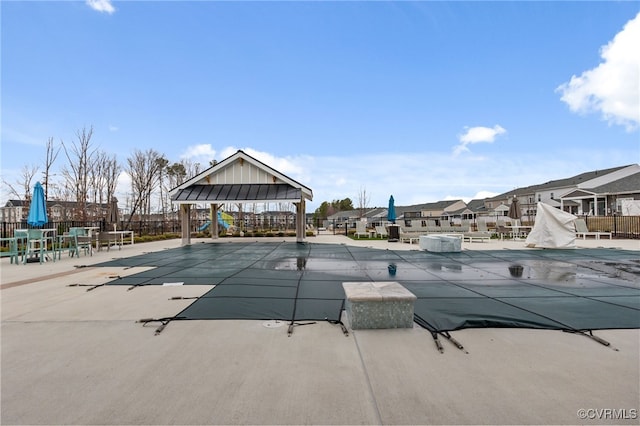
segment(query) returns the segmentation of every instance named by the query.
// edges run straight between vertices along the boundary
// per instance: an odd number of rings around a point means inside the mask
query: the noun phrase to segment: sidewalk
[[[44,264],[12,265],[2,259],[1,396],[1,424],[638,424],[640,392],[640,330],[605,330],[594,333],[610,342],[617,351],[579,335],[553,331],[518,329],[466,329],[452,333],[464,346],[468,354],[443,341],[445,352],[439,354],[429,333],[418,327],[401,330],[357,330],[345,336],[339,327],[325,322],[298,326],[289,338],[286,326],[262,321],[173,321],[158,337],[153,334],[158,324],[144,328],[137,319],[175,314],[193,300],[171,298],[200,296],[211,286],[162,287],[150,286],[129,291],[121,286],[106,286],[87,292],[87,287],[68,287],[72,284],[100,284],[115,277],[139,272],[139,268],[98,268],[91,265],[112,259],[179,247],[180,240],[168,240],[97,252],[92,257],[68,258]],[[368,240],[355,241],[343,236],[322,235],[306,240],[315,243],[347,244],[393,250],[418,250],[418,245]],[[529,250],[519,241],[463,243],[463,250]],[[619,247],[640,252],[640,241],[578,240],[578,248]],[[196,245],[212,240],[193,240]]]

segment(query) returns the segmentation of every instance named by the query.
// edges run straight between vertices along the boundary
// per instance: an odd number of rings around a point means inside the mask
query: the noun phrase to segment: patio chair
[[[26,229],[27,237],[26,241],[25,254],[23,258],[23,263],[27,263],[29,258],[37,257],[41,265],[46,260],[48,241],[43,230],[41,229]]]
[[[86,229],[79,227],[72,227],[67,235],[69,243],[69,254],[72,258],[75,254],[78,258],[80,254],[80,250],[83,250],[85,255],[87,254],[92,255],[92,241],[88,234]]]
[[[111,251],[110,250],[111,245],[118,245],[120,249],[122,248],[119,242],[118,236],[116,234],[112,234],[106,231],[102,231],[98,233],[98,251],[102,250],[103,245],[106,245],[107,251]]]
[[[499,236],[502,241],[506,235],[507,236],[512,239],[513,235],[512,231],[505,226],[503,225],[497,225],[496,228],[496,232]]]
[[[588,235],[593,236],[597,239],[600,239],[600,236],[608,236],[612,240],[612,232],[589,231],[589,230],[584,219],[579,218],[575,220],[576,233],[576,237],[582,236],[584,241]]]
[[[19,260],[18,243],[16,237],[10,237],[8,238],[0,238],[0,242],[4,248],[5,246],[7,250],[0,251],[0,257],[10,257],[10,263],[13,264],[13,263],[18,264]]]
[[[361,235],[368,237],[369,235],[366,228],[366,222],[358,221],[356,223],[356,229],[355,236],[357,239]]]
[[[27,249],[28,233],[26,229],[19,230],[14,230],[14,237],[16,240],[18,255],[22,260],[18,259],[20,263],[24,263],[25,258]]]

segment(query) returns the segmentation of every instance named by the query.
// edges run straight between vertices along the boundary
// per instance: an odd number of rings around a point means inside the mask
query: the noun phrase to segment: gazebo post
[[[211,206],[211,223],[210,227],[211,231],[211,238],[214,239],[218,239],[219,228],[218,219],[218,204],[212,203]]]
[[[180,204],[181,220],[181,229],[182,237],[181,246],[190,245],[191,241],[191,235],[190,228],[191,230],[190,204]]]
[[[295,203],[296,207],[296,240],[299,244],[303,242],[306,235],[305,228],[305,202],[302,198],[299,203]]]

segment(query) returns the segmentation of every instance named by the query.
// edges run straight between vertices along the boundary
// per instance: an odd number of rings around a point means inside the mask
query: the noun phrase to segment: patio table
[[[125,235],[127,235],[130,237],[131,245],[135,244],[134,243],[134,231],[121,230],[119,231],[109,231],[108,233],[112,235],[115,235],[120,236],[120,246],[122,247],[124,244],[125,239]]]

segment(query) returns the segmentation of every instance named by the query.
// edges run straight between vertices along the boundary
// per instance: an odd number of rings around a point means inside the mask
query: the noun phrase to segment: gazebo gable
[[[190,179],[170,191],[172,198],[183,189],[198,185],[227,185],[284,184],[289,185],[294,188],[300,189],[302,198],[311,200],[313,196],[311,189],[290,178],[242,151],[240,149],[236,153]]]

